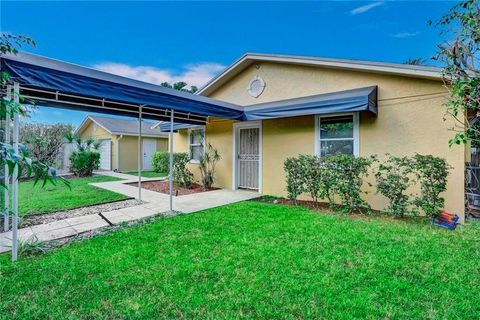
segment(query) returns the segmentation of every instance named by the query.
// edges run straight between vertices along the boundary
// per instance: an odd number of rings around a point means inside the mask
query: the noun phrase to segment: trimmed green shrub
[[[159,151],[161,152],[155,152],[152,161],[153,170],[156,172],[161,173],[168,173],[169,171],[170,158],[169,157],[169,152]],[[188,158],[187,162],[190,161],[188,154],[189,153],[173,153],[173,157],[174,167],[176,162],[185,160],[185,158]]]
[[[379,193],[386,197],[389,201],[389,205],[386,211],[394,216],[401,217],[409,213],[410,197],[406,192],[412,183],[413,162],[411,158],[405,157],[394,157],[388,154],[388,159],[383,163],[380,164],[375,175],[377,184],[376,187],[377,193]]]
[[[299,158],[289,157],[284,162],[284,168],[286,175],[286,181],[287,185],[286,187],[289,199],[297,202],[297,197],[305,191],[304,184],[304,169],[300,162]]]
[[[152,159],[152,166],[154,171],[160,173],[164,173],[169,172],[169,154],[170,153],[161,151],[159,152],[155,152]]]
[[[190,188],[193,182],[193,174],[188,170],[187,165],[190,161],[190,157],[188,153],[175,153],[174,156],[174,181],[177,186],[185,188]]]
[[[413,158],[413,167],[417,180],[420,184],[421,190],[420,194],[416,196],[412,203],[424,212],[424,214],[430,217],[439,214],[444,207],[444,198],[440,196],[440,193],[444,192],[446,189],[447,180],[450,168],[445,159],[428,155],[424,155],[416,154]]]
[[[375,157],[370,157],[366,158],[362,157],[356,157],[352,155],[335,155],[326,157],[324,167],[329,178],[329,182],[333,187],[334,194],[339,198],[342,206],[342,210],[346,213],[350,213],[354,211],[361,211],[364,209],[370,209],[369,203],[362,199],[361,195],[365,193],[362,189],[364,178],[368,176],[370,167],[375,160]]]
[[[321,181],[323,192],[322,198],[326,200],[331,208],[336,208],[337,204],[335,201],[336,189],[335,190],[336,184],[336,178],[337,174],[335,169],[337,167],[335,163],[337,157],[331,156],[325,157],[319,157],[322,166]]]
[[[322,158],[316,156],[310,155],[300,155],[298,159],[301,166],[302,177],[301,179],[303,182],[303,188],[304,192],[309,192],[310,196],[316,205],[320,199],[324,198],[327,192],[325,183],[324,176],[325,171],[322,162]]]
[[[96,140],[90,137],[84,140],[78,135],[77,135],[70,132],[65,135],[67,142],[75,145],[76,151],[71,153],[70,158],[70,169],[75,175],[83,177],[87,176],[91,176],[94,170],[98,169],[100,164],[100,154],[98,151],[101,145],[101,140]]]
[[[310,155],[299,155],[301,156],[287,158],[284,163],[284,168],[286,175],[288,198],[296,202],[299,195],[307,192],[315,203],[323,199],[327,200],[332,208],[337,206],[336,200],[339,200],[343,211],[348,213],[370,209],[369,205],[362,197],[367,191],[362,190],[365,178],[369,176],[373,163],[377,162],[377,156],[365,157],[355,157],[351,155],[337,155],[322,157]],[[447,179],[450,168],[444,159],[429,155],[425,156],[417,154],[413,157],[395,157],[388,155],[388,159],[379,165],[375,173],[377,193],[384,195],[389,201],[387,212],[395,216],[403,216],[407,214],[419,215],[421,209],[425,215],[430,216],[438,214],[444,206],[444,198],[439,195],[446,190]],[[407,194],[408,188],[415,182],[420,184],[421,191],[412,201],[412,194]],[[416,206],[416,210],[411,210],[411,205]]]
[[[331,207],[335,207],[335,195],[339,198],[343,207],[343,210],[349,213],[364,208],[369,208],[369,205],[361,198],[363,181],[364,177],[368,176],[368,172],[371,165],[375,160],[375,157],[366,158],[350,156],[351,155],[339,155],[324,157],[319,157],[311,155],[301,155],[298,157],[287,158],[284,163],[284,168],[286,175],[288,198],[296,202],[298,196],[307,191],[316,204],[321,199],[327,199]]]
[[[100,153],[95,151],[76,151],[72,152],[69,158],[71,163],[70,166],[70,170],[76,175],[82,177],[91,176],[94,170],[98,169],[100,164]]]
[[[177,186],[184,188],[190,188],[193,182],[193,174],[188,170],[187,166],[190,160],[189,153],[173,153],[173,161],[174,181]],[[153,157],[152,162],[153,168],[155,172],[164,173],[169,173],[170,156],[169,152],[156,152]]]

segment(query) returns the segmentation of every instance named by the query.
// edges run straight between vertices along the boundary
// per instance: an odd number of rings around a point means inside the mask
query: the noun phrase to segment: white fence
[[[57,173],[60,174],[65,174],[70,172],[70,162],[69,158],[71,154],[75,149],[74,144],[65,144],[62,148],[62,149],[57,158],[56,163]]]

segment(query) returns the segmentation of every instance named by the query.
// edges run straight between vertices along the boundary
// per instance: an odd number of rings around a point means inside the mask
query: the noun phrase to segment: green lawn
[[[147,178],[165,177],[168,176],[168,173],[160,173],[153,171],[142,171],[142,172],[141,176]],[[123,173],[136,176],[138,176],[138,171],[132,171]]]
[[[419,223],[411,223],[378,218],[356,218],[315,213],[306,209],[254,202],[245,202],[190,215],[182,216],[120,231],[57,249],[47,255],[22,259],[12,266],[7,255],[0,257],[0,315],[5,318],[28,319],[64,318],[111,319],[195,318],[200,319],[246,318],[405,319],[477,319],[480,312],[480,225],[471,223],[467,227],[451,232]]]
[[[23,215],[31,213],[45,213],[68,209],[71,209],[88,205],[98,204],[112,201],[126,199],[126,196],[103,189],[98,188],[88,185],[89,183],[121,180],[116,178],[100,176],[85,178],[76,178],[70,179],[70,183],[71,189],[61,183],[57,183],[57,185],[47,184],[43,189],[40,183],[35,186],[32,181],[19,183],[19,214]]]

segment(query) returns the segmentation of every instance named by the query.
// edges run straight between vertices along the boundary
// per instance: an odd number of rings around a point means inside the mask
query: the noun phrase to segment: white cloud
[[[413,37],[419,34],[419,32],[399,32],[397,33],[392,35],[393,37],[398,38],[406,38]]]
[[[175,72],[171,70],[157,68],[150,66],[134,66],[111,62],[107,62],[94,65],[93,68],[103,71],[155,84],[160,84],[163,82],[167,82],[172,83],[182,81],[186,82],[190,86],[195,86],[200,87],[207,83],[212,78],[225,68],[223,65],[215,63],[206,63],[192,64],[185,66],[181,72]]]
[[[358,7],[350,11],[351,16],[352,15],[356,15],[364,13],[376,7],[383,5],[385,3],[382,1],[378,1],[362,6]]]

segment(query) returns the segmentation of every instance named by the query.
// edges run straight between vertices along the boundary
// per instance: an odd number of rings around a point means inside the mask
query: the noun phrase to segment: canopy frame
[[[205,125],[211,116],[241,120],[244,111],[240,106],[196,95],[154,85],[51,59],[23,53],[16,55],[0,55],[0,67],[10,74],[10,81],[5,92],[0,92],[2,96],[9,100],[13,98],[15,103],[32,104],[40,106],[117,115],[138,118],[138,201],[142,200],[142,176],[143,158],[142,123],[143,119],[171,122],[170,139],[169,210],[173,213],[173,122],[200,125]],[[12,176],[8,177],[8,168],[4,168],[6,172],[5,182],[12,185],[12,196],[6,191],[4,214],[5,218],[4,231],[9,231],[10,213],[11,207],[12,247],[12,261],[18,260],[18,179],[19,169],[15,167]],[[14,149],[18,152],[19,146],[18,135],[20,118],[16,113],[11,120],[7,115],[6,124],[7,128],[13,123],[13,139]],[[5,142],[10,143],[10,137],[6,135]],[[20,96],[26,100],[19,101]]]
[[[162,87],[51,59],[19,52],[18,57],[9,55],[0,56],[0,67],[11,75],[11,81],[6,92],[0,92],[2,96],[12,99],[11,92],[13,87],[13,98],[15,103],[28,103],[33,100],[36,105],[72,110],[94,112],[138,118],[138,201],[142,198],[142,184],[141,177],[143,160],[142,153],[142,119],[148,119],[169,122],[169,210],[173,213],[173,183],[174,179],[173,146],[173,131],[176,123],[188,125],[206,125],[211,117],[242,121],[281,118],[336,112],[355,111],[366,111],[377,115],[377,90],[376,86],[312,96],[247,106],[241,106],[201,96]],[[12,208],[12,261],[18,260],[18,166],[13,171],[11,182],[13,189],[11,203],[8,196],[5,200],[6,211]],[[18,142],[19,117],[17,113],[13,118],[13,136],[14,149],[18,152]],[[26,101],[19,102],[19,96],[25,97]],[[8,216],[4,228],[8,229]],[[7,128],[12,120],[7,118]],[[7,173],[6,182],[11,183]]]

